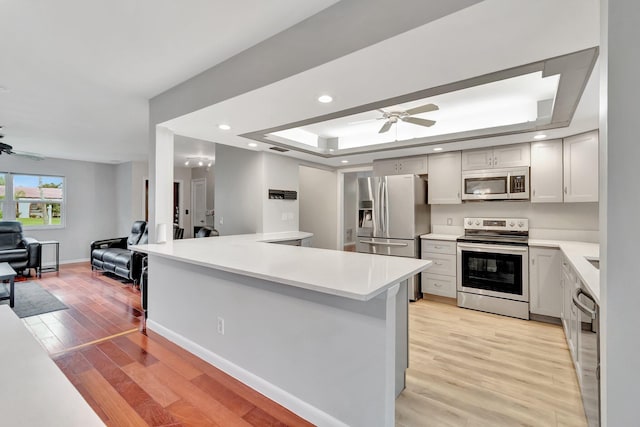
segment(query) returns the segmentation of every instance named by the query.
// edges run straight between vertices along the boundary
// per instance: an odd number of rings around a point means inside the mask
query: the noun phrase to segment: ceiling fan
[[[3,153],[10,155],[14,155],[26,158],[33,160],[44,160],[44,157],[38,154],[26,152],[17,151],[13,151],[13,147],[11,145],[0,142],[0,155]],[[0,134],[0,138],[3,138],[5,136]]]
[[[427,127],[433,126],[436,122],[433,120],[411,117],[414,115],[434,111],[439,109],[437,105],[431,103],[405,110],[389,111],[385,111],[381,109],[377,110],[383,113],[383,117],[377,120],[384,119],[386,121],[381,128],[378,133],[383,133],[388,132],[392,125],[396,123],[400,120],[405,122]]]

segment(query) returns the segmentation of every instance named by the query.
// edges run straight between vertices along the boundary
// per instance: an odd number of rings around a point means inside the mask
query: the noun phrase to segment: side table
[[[11,264],[4,262],[6,263],[0,263],[0,281],[9,280],[10,284],[9,297],[0,297],[0,300],[9,299],[9,303],[10,307],[14,308],[14,280],[16,273],[10,265]]]
[[[54,246],[55,254],[55,265],[50,265],[43,267],[42,264],[42,250],[41,253],[38,271],[38,277],[41,277],[41,272],[53,272],[51,271],[59,272],[59,241],[49,240],[39,242],[42,247],[47,246]]]

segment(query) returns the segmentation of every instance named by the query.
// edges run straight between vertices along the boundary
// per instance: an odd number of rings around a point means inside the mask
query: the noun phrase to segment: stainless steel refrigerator
[[[356,252],[415,258],[420,258],[420,235],[430,232],[430,208],[426,201],[427,183],[424,179],[414,175],[394,175],[392,176],[359,178],[358,183],[359,217],[356,244]],[[420,296],[420,275],[415,275],[409,282],[409,300],[417,300]]]

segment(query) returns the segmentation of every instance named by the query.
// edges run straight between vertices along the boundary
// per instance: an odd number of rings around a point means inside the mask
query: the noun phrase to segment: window
[[[64,177],[56,176],[13,174],[0,174],[0,193],[3,217],[7,219],[15,219],[21,222],[24,227],[59,227],[64,225]]]

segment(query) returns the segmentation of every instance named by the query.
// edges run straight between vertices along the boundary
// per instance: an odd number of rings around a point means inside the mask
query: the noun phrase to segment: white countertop
[[[0,340],[3,344],[0,348],[0,360],[2,367],[2,385],[0,389],[0,409],[2,413],[2,426],[104,426],[101,420],[26,328],[22,322],[7,305],[1,305],[0,310]]]
[[[162,257],[247,276],[328,294],[364,301],[371,299],[400,281],[404,280],[428,268],[432,262],[427,260],[386,256],[304,247],[271,244],[266,242],[311,238],[312,233],[298,232],[268,233],[178,240],[165,243],[134,246],[130,249]]]
[[[599,244],[595,243],[590,243],[570,241],[543,240],[537,239],[529,239],[528,243],[530,247],[542,247],[559,248],[569,261],[588,291],[598,304],[600,304],[600,280],[599,270],[587,261],[586,257],[599,259]]]
[[[455,234],[445,234],[429,233],[431,234],[420,235],[421,239],[432,240],[454,241],[456,241],[458,237],[461,237],[459,235]]]

